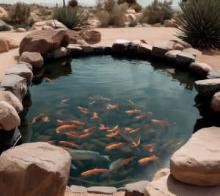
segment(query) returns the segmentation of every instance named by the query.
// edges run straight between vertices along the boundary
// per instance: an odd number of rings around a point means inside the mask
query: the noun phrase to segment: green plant
[[[54,11],[54,18],[59,21],[65,25],[69,28],[71,29],[77,26],[81,26],[85,24],[87,21],[89,16],[88,12],[84,9],[80,7],[64,7],[60,8],[56,8]]]
[[[126,19],[125,15],[126,11],[128,8],[128,4],[126,3],[122,4],[118,4],[115,0],[100,0],[97,5],[97,9],[98,11],[96,15],[100,22],[102,27],[113,26],[117,27],[121,27],[125,26],[125,19]]]
[[[120,4],[127,3],[129,7],[130,8],[134,9],[136,12],[140,12],[142,9],[141,5],[136,1],[138,0],[118,0],[118,4]]]
[[[174,12],[172,8],[172,1],[168,1],[164,0],[163,2],[157,1],[159,0],[154,0],[151,5],[148,6],[144,9],[143,14],[141,21],[142,22],[146,22],[150,24],[162,23],[165,21],[163,20],[171,19],[173,15]]]
[[[16,3],[15,5],[11,6],[10,10],[9,8],[8,17],[6,19],[7,22],[11,24],[19,24],[19,25],[23,24],[27,25],[28,24],[28,20],[30,16],[31,10],[30,11],[30,6],[26,5],[28,4],[22,3]]]
[[[189,0],[180,4],[182,12],[176,19],[176,24],[181,33],[182,34],[178,35],[181,39],[189,43],[195,47],[207,49],[212,48],[220,48],[220,11],[219,13],[220,7],[220,0]]]

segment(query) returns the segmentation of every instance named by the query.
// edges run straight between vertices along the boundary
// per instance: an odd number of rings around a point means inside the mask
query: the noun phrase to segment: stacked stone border
[[[65,47],[61,47],[49,53],[44,53],[43,58],[39,52],[25,52],[21,54],[20,63],[9,67],[6,71],[0,86],[0,92],[11,92],[13,95],[8,95],[12,98],[5,98],[5,95],[0,97],[0,105],[8,112],[6,116],[0,119],[2,124],[0,124],[3,131],[14,131],[20,125],[20,120],[18,114],[23,108],[20,106],[24,98],[27,94],[33,78],[33,69],[35,69],[43,66],[43,61],[54,60],[61,58],[74,57],[80,57],[92,55],[110,55],[120,57],[146,59],[158,59],[164,62],[172,62],[173,67],[185,70],[194,74],[202,79],[195,82],[196,89],[201,96],[213,96],[211,104],[214,111],[219,111],[219,103],[216,98],[220,89],[220,75],[218,71],[212,70],[211,66],[196,60],[196,52],[188,49],[190,46],[183,42],[177,41],[168,41],[160,42],[152,46],[141,40],[130,41],[126,40],[116,40],[112,46],[90,45],[70,44]],[[145,188],[149,182],[147,181],[142,181],[135,183],[126,185],[124,188],[117,189],[113,187],[91,187],[87,188],[78,186],[72,186],[67,188],[67,191],[78,193],[91,193],[114,194],[118,192],[125,192],[126,195],[143,195],[145,191]],[[28,57],[34,55],[39,59],[34,61]],[[16,105],[12,100],[14,95],[17,97]],[[164,174],[170,173],[166,171]]]

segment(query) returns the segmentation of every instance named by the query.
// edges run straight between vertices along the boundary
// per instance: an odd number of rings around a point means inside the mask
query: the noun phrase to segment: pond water
[[[110,56],[99,56],[97,57],[87,57],[70,60],[70,63],[64,64],[60,62],[50,64],[45,67],[43,78],[36,80],[30,90],[32,105],[26,108],[21,129],[24,137],[24,141],[47,141],[66,148],[72,155],[71,177],[68,183],[88,186],[95,185],[121,186],[127,183],[143,179],[151,179],[154,173],[160,168],[168,166],[171,154],[185,142],[191,135],[196,121],[199,117],[199,113],[195,105],[194,100],[196,93],[193,86],[193,80],[188,74],[164,66],[162,70],[160,64],[139,60],[116,59]]]

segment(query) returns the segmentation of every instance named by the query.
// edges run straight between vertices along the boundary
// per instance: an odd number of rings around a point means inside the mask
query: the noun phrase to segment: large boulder
[[[30,64],[35,68],[41,68],[44,64],[44,60],[42,56],[39,52],[23,52],[20,57],[19,60],[19,62],[25,62]]]
[[[101,33],[99,31],[91,30],[83,30],[80,34],[82,38],[83,39],[89,44],[96,44],[100,42],[101,40]]]
[[[23,39],[20,44],[19,54],[20,53],[21,54],[24,52],[38,52],[44,55],[63,46],[67,46],[69,41],[69,38],[66,33],[66,30],[38,30],[40,31],[35,31],[29,34],[25,37]]]
[[[145,196],[219,196],[220,194],[220,188],[219,186],[215,187],[202,187],[189,185],[179,182],[169,175],[163,177],[158,180],[152,182],[147,185],[145,191]]]
[[[198,91],[200,95],[206,96],[207,95],[211,95],[218,91],[220,91],[220,78],[215,78],[217,79],[211,79],[199,80],[195,82],[195,87],[197,91]]]
[[[3,153],[0,158],[0,191],[3,195],[8,196],[22,196],[26,195],[37,196],[43,195],[52,196],[63,196],[66,186],[69,175],[71,161],[71,157],[66,151],[59,147],[54,146],[47,143],[39,142],[37,143],[30,143],[24,144],[8,150]]]
[[[3,77],[1,85],[3,88],[12,92],[18,97],[20,101],[22,101],[27,92],[27,80],[24,78],[20,76],[12,74],[8,74],[10,75],[6,75]]]
[[[12,106],[8,103],[4,101],[0,101],[0,129],[2,129],[6,131],[10,131],[14,129],[18,126],[20,125],[20,119],[17,112],[14,108],[13,106]]]
[[[170,41],[162,41],[164,42],[159,42],[154,44],[152,50],[152,55],[156,57],[163,58],[168,51],[173,50],[175,43],[176,42]]]
[[[0,91],[0,101],[4,101],[8,103],[15,108],[18,113],[19,113],[23,110],[23,106],[21,102],[14,94],[9,91]]]
[[[13,28],[9,25],[4,22],[5,21],[0,20],[0,31],[11,31]]]
[[[214,94],[211,101],[211,106],[212,110],[216,112],[220,112],[220,92],[218,92]]]
[[[193,185],[204,186],[213,186],[220,185],[220,147],[219,143],[220,137],[220,128],[216,127],[212,127],[208,128],[204,128],[193,134],[189,141],[173,154],[170,161],[170,171],[173,177],[181,182]]]
[[[18,75],[26,79],[29,84],[30,84],[33,78],[33,74],[31,69],[30,69],[28,65],[23,63],[24,64],[16,64],[11,66],[6,70],[5,74],[7,75],[11,74]]]

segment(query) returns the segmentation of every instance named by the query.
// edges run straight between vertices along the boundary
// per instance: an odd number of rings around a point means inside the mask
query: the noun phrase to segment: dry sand
[[[134,40],[141,39],[145,40],[150,44],[152,44],[156,42],[161,41],[176,39],[175,35],[177,34],[177,30],[175,28],[155,27],[143,27],[137,28],[139,27],[135,28],[105,28],[97,29],[101,32],[102,36],[102,42],[99,44],[111,44],[117,39],[123,39]],[[2,77],[3,76],[4,72],[8,66],[13,64],[17,62],[16,59],[17,54],[18,56],[18,49],[10,50],[11,51],[4,53],[0,53],[0,81]],[[198,61],[205,62],[212,66],[212,67],[216,69],[220,69],[220,52],[204,52],[203,54],[197,57]],[[20,42],[22,39],[27,33],[7,32],[0,32],[0,37],[9,37],[14,39]]]

